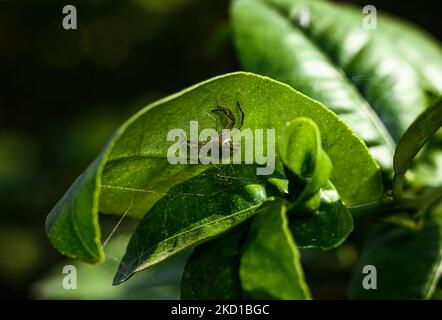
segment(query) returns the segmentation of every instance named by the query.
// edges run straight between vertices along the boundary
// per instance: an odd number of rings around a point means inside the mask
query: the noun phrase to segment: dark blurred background
[[[46,0],[32,1],[0,0],[0,298],[37,298],[30,289],[33,284],[47,273],[50,268],[63,259],[51,246],[45,237],[44,222],[45,216],[71,183],[95,157],[113,131],[130,115],[154,100],[216,75],[239,69],[229,37],[228,18],[228,0],[95,0],[63,2]],[[437,8],[439,1],[359,1],[351,1],[361,6],[371,4],[382,10],[410,20],[424,28],[438,38],[442,40],[442,29]],[[64,30],[61,25],[63,5],[74,4],[78,11],[78,30]],[[336,276],[336,283],[329,286],[323,297],[340,298],[346,290]],[[352,248],[345,247],[335,256],[345,262],[354,260]]]

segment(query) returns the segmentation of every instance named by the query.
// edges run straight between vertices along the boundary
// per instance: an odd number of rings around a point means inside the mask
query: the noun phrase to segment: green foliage
[[[405,172],[410,168],[417,153],[439,128],[442,117],[440,113],[440,102],[427,109],[442,92],[442,51],[439,44],[415,26],[384,14],[379,14],[376,30],[364,29],[362,23],[363,17],[359,8],[345,5],[336,5],[326,1],[278,0],[234,0],[231,9],[231,13],[236,49],[245,70],[272,77],[288,84],[323,103],[337,114],[365,141],[371,153],[386,172],[390,173],[393,166],[394,141],[399,142],[394,155],[394,202],[389,193],[380,201],[348,208],[356,214],[380,215],[388,221],[417,229],[426,219],[426,212],[440,200],[440,143],[438,136],[413,165],[417,170],[408,179],[406,198],[402,195]],[[436,267],[440,265],[440,251],[435,243],[419,242],[410,237],[410,247],[391,249],[384,255],[369,249],[372,258],[380,257],[378,268],[384,267],[381,261],[386,263],[389,254],[399,256],[390,266],[389,274],[397,274],[397,281],[386,290],[385,296],[380,291],[360,290],[354,297],[365,296],[373,298],[397,297],[406,298],[430,298],[431,291],[419,294],[410,290],[399,291],[400,283],[406,281],[407,271],[399,273],[408,256],[410,269],[412,257],[419,260],[412,247],[422,246],[423,252],[434,253],[434,260],[423,268],[421,277],[414,277],[413,286],[421,288],[427,287],[426,279],[431,279],[436,284],[440,276]],[[345,234],[352,231],[348,209],[336,202],[335,210],[328,209],[322,219],[328,219],[335,214],[341,216],[341,223],[315,225],[314,221],[320,221],[321,214],[292,230],[298,245],[302,246],[305,240],[310,248],[313,238],[320,248],[328,248],[339,245],[342,241],[339,236],[332,242],[332,235],[337,235],[339,229]],[[363,258],[352,286],[360,289],[362,278],[361,265],[371,262]],[[428,229],[425,225],[419,234],[430,237]],[[420,192],[427,184],[436,187]],[[413,232],[394,227],[401,233]],[[323,229],[326,237],[317,237]],[[386,186],[393,182],[387,177]],[[318,199],[313,199],[314,204],[318,206]],[[410,186],[418,186],[414,191]],[[387,277],[384,272],[382,282]]]
[[[245,70],[269,76],[289,84],[304,93],[321,102],[339,115],[368,145],[373,155],[384,168],[391,168],[394,149],[394,143],[417,116],[428,106],[429,100],[427,92],[442,92],[442,52],[438,44],[414,26],[380,13],[376,30],[363,29],[361,9],[343,5],[336,5],[326,1],[280,0],[234,0],[231,11],[236,47],[242,65]]]
[[[97,224],[98,212],[141,217],[148,212],[157,201],[167,194],[169,189],[203,172],[209,166],[201,165],[171,165],[167,159],[167,133],[173,128],[188,128],[190,120],[198,120],[201,126],[210,128],[215,125],[212,118],[206,113],[215,107],[218,100],[221,105],[235,105],[236,101],[241,101],[241,105],[247,116],[244,125],[251,129],[260,128],[274,128],[278,133],[288,119],[307,116],[317,123],[325,139],[324,148],[335,166],[330,180],[334,183],[342,198],[348,204],[358,204],[379,199],[381,192],[381,182],[378,168],[363,144],[339,118],[320,104],[285,85],[267,78],[245,73],[235,73],[210,80],[150,105],[128,120],[113,136],[101,154],[79,179],[73,185],[48,216],[47,223],[47,230],[49,238],[55,247],[68,256],[77,257],[89,262],[102,262],[103,256],[99,242],[100,232]]]
[[[441,187],[431,188],[417,180],[404,181],[405,172],[414,164],[431,159],[426,152],[415,160],[417,153],[440,128],[442,119],[440,101],[430,108],[432,97],[441,95],[442,55],[439,45],[414,27],[392,17],[380,16],[376,33],[361,27],[361,12],[353,8],[324,1],[278,0],[233,0],[231,10],[234,42],[243,68],[281,81],[250,73],[238,72],[213,78],[147,106],[123,124],[111,138],[102,152],[70,188],[48,216],[46,227],[49,239],[61,253],[92,263],[104,261],[97,213],[131,216],[141,220],[130,240],[114,278],[114,284],[120,284],[141,270],[160,268],[176,255],[194,250],[187,262],[180,287],[182,299],[311,299],[311,294],[304,277],[299,248],[329,250],[337,248],[344,243],[354,228],[353,218],[369,215],[393,224],[379,227],[364,250],[355,269],[349,294],[350,298],[431,298],[441,275],[441,222],[435,208],[442,198]],[[177,128],[188,129],[190,121],[197,120],[202,128],[221,129],[222,118],[214,119],[210,111],[217,107],[233,108],[239,104],[245,115],[243,129],[274,129],[276,136],[276,170],[271,176],[256,175],[257,163],[236,165],[170,164],[167,159],[169,130]],[[364,265],[374,265],[378,270],[378,290],[362,289]],[[431,184],[441,185],[431,174],[438,171],[435,164],[429,172]],[[442,153],[430,145],[433,155]],[[399,142],[394,156],[395,142]],[[403,183],[408,189],[402,193]],[[393,166],[395,178],[391,179]],[[393,184],[395,197],[390,189]]]

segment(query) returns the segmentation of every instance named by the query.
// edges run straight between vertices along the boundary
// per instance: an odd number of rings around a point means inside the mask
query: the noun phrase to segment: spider
[[[224,129],[232,130],[235,126],[238,130],[242,129],[244,122],[245,114],[241,107],[240,102],[236,101],[236,106],[241,114],[238,127],[235,115],[232,110],[218,105],[216,108],[211,110],[211,113],[222,113],[229,119],[229,123],[227,125]],[[225,147],[229,147],[231,152],[235,152],[235,147],[230,137],[229,137],[224,140],[222,139],[224,138],[222,133],[219,133],[218,139],[209,141],[198,141],[198,147],[199,149],[203,146],[209,143],[213,142],[218,144],[220,151]],[[196,142],[194,142],[187,140],[187,146],[189,147]]]

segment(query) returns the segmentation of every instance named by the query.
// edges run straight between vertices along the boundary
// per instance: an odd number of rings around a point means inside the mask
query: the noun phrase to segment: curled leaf
[[[296,175],[303,185],[302,193],[298,195],[294,194],[289,195],[299,201],[303,201],[309,198],[318,192],[322,186],[326,184],[329,179],[332,169],[332,164],[329,158],[322,148],[321,143],[321,139],[318,127],[313,121],[307,118],[298,118],[287,123],[280,137],[279,144],[279,150],[282,161],[286,170],[290,171],[288,177]],[[289,178],[289,193],[291,184]],[[297,180],[293,184],[299,184]]]

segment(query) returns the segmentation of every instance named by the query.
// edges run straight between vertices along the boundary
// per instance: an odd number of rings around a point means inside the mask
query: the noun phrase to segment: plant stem
[[[403,188],[403,183],[404,175],[402,174],[398,174],[396,173],[393,178],[393,194],[395,201],[396,202],[400,202],[401,198],[402,198]]]
[[[354,218],[371,215],[388,216],[403,212],[415,213],[420,212],[427,212],[435,205],[442,200],[442,186],[437,188],[431,188],[427,189],[418,196],[414,198],[407,198],[403,197],[399,203],[395,197],[394,199],[387,193],[380,200],[362,205],[348,207]]]

